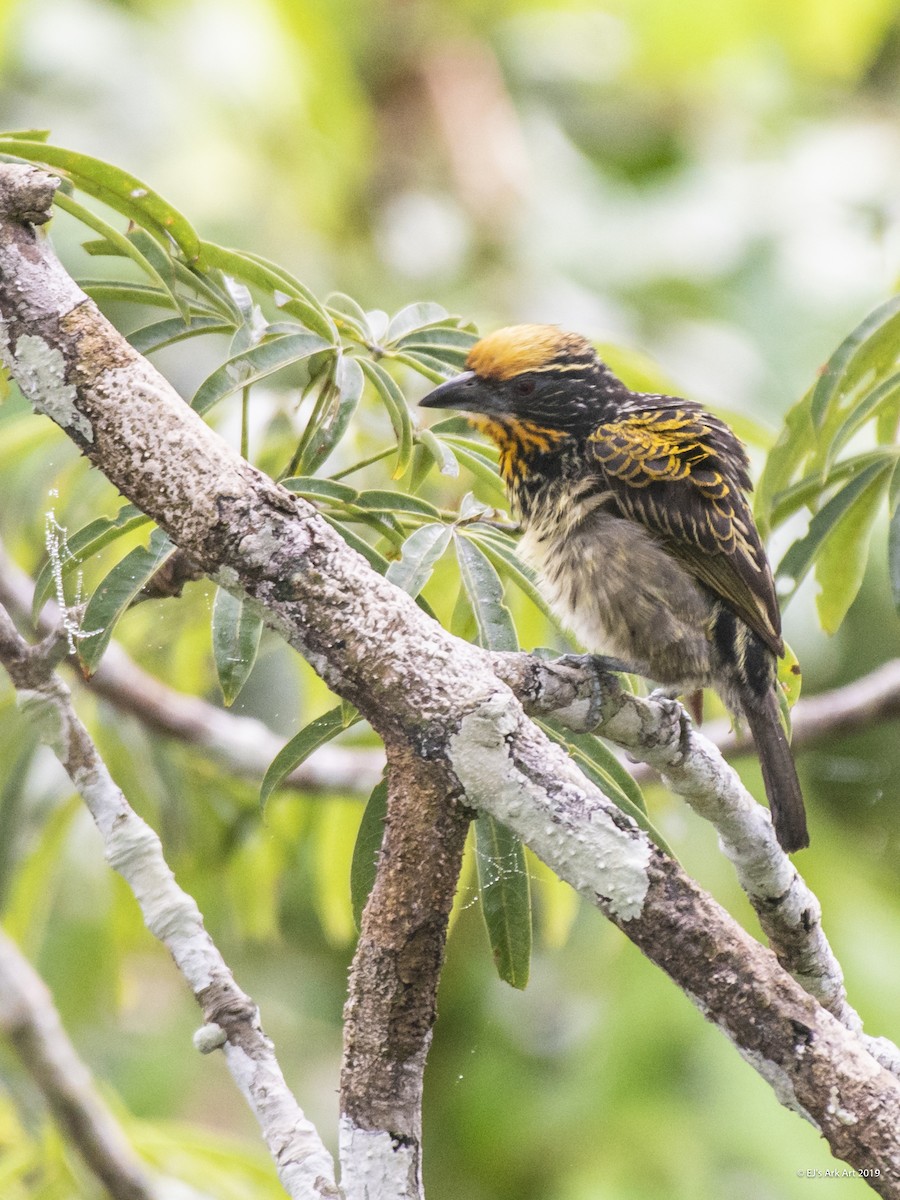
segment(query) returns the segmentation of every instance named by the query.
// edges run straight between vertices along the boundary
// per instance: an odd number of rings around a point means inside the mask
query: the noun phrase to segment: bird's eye
[[[535,380],[524,377],[515,381],[514,389],[517,395],[524,397],[534,394],[535,388]]]

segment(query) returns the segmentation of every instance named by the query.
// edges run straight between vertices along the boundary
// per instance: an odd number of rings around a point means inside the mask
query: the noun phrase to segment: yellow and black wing
[[[636,407],[616,420],[598,425],[587,443],[608,489],[624,514],[651,529],[697,578],[728,603],[777,655],[781,655],[780,616],[771,571],[744,493],[752,488],[743,446],[723,422],[691,402],[662,397],[646,397],[655,404]]]

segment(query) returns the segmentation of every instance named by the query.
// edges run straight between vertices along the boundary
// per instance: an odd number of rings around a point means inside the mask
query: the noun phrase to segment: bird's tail
[[[784,850],[790,854],[807,846],[809,842],[803,798],[790,746],[780,719],[776,693],[773,687],[762,697],[754,696],[752,701],[744,704],[744,712],[752,733],[761,765],[764,783],[777,839]]]

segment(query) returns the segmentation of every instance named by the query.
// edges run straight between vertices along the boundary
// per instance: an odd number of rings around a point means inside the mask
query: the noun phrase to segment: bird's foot
[[[673,695],[671,689],[659,688],[651,692],[648,699],[656,703],[662,711],[667,726],[677,739],[681,760],[685,759],[689,753],[692,727],[691,717],[682,704],[677,698],[678,692]]]

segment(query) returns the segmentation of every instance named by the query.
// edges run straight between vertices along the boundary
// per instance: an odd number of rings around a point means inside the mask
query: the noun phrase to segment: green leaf
[[[174,317],[151,323],[138,329],[127,335],[127,339],[134,349],[143,354],[148,354],[190,338],[206,334],[228,334],[233,332],[233,326],[225,323],[219,317],[211,316],[194,316],[187,321],[182,317]]]
[[[255,254],[229,249],[203,241],[197,268],[216,267],[232,276],[272,294],[283,292],[288,300],[297,302],[288,307],[283,303],[279,306],[294,315],[310,330],[325,339],[331,347],[337,349],[340,343],[340,336],[331,318],[312,292],[296,278],[279,266]]]
[[[154,232],[163,243],[174,242],[189,261],[198,257],[200,250],[200,241],[195,231],[185,217],[139,179],[120,169],[99,159],[38,141],[0,138],[0,151],[45,164],[57,171],[65,173],[75,186],[131,219],[137,224]]]
[[[397,340],[397,349],[420,350],[440,358],[464,363],[469,351],[477,340],[477,335],[467,330],[445,325],[417,330]]]
[[[495,462],[485,455],[483,446],[470,440],[451,435],[441,435],[440,439],[449,445],[458,462],[492,491],[502,503],[506,503],[506,491]]]
[[[755,492],[754,513],[760,533],[764,540],[773,527],[773,509],[776,498],[788,488],[795,474],[815,443],[815,433],[810,414],[810,392],[787,412],[783,430],[768,456]]]
[[[381,365],[369,359],[360,359],[360,365],[379,395],[387,410],[398,445],[398,456],[393,478],[397,479],[404,474],[412,457],[413,445],[413,429],[411,416],[404,397],[395,381]]]
[[[368,341],[372,340],[367,315],[359,304],[349,296],[340,292],[335,292],[326,297],[325,306],[339,328],[342,322],[348,323],[352,333],[356,340]]]
[[[379,574],[387,575],[390,566],[394,565],[377,550],[347,526],[346,522],[328,513],[322,513],[323,518],[328,522],[350,547],[360,553]]]
[[[424,448],[434,461],[442,475],[453,477],[459,477],[459,465],[452,451],[427,427],[416,431],[415,441]]]
[[[452,525],[429,524],[422,526],[410,535],[403,544],[401,558],[391,563],[385,574],[389,580],[415,598],[428,581],[435,565],[447,548],[453,533]]]
[[[498,974],[505,982],[518,989],[524,989],[528,982],[532,944],[532,927],[530,882],[526,867],[524,850],[518,838],[490,815],[480,815],[475,822],[476,855],[482,911]]]
[[[534,603],[543,614],[556,624],[556,618],[537,586],[536,578],[530,568],[525,565],[516,553],[515,545],[508,536],[483,524],[469,525],[460,530],[460,535],[474,540],[503,578],[509,579]]]
[[[167,294],[174,308],[181,308],[181,302],[174,292],[170,260],[157,242],[151,241],[156,253],[168,261],[165,269],[161,270],[153,255],[144,253],[134,240],[118,231],[93,212],[59,190],[54,201],[57,206],[100,234],[113,252],[129,258]],[[84,247],[91,253],[90,246]]]
[[[219,586],[214,600],[212,619],[212,642],[215,665],[225,704],[229,708],[239,694],[256,661],[263,624],[259,616],[252,612],[245,600],[234,596]]]
[[[877,417],[882,410],[895,407],[900,393],[900,371],[893,374],[858,399],[831,439],[827,449],[826,470],[831,466],[846,443],[872,416]]]
[[[518,641],[513,620],[504,602],[503,587],[499,575],[487,557],[472,540],[458,536],[454,539],[460,570],[461,578],[473,610],[478,627],[480,644],[488,649],[499,651],[514,651],[518,649]]]
[[[320,469],[344,435],[357,408],[363,391],[364,377],[358,361],[348,356],[341,356],[334,378],[338,389],[338,401],[330,420],[319,427],[310,439],[302,454],[300,466],[303,470]]]
[[[851,390],[873,368],[891,366],[896,362],[900,332],[900,296],[895,296],[882,304],[866,317],[841,344],[829,360],[812,392],[810,410],[813,422],[819,429],[823,426],[834,403]]]
[[[431,382],[437,384],[445,382],[459,373],[459,369],[454,365],[450,365],[433,356],[419,352],[396,351],[391,353],[392,360],[406,365]]]
[[[323,499],[342,504],[350,504],[356,501],[359,494],[357,490],[350,486],[331,479],[308,476],[293,476],[281,481],[282,485],[289,490],[308,499]]]
[[[435,506],[419,497],[400,492],[395,492],[380,490],[368,490],[359,493],[354,502],[355,509],[375,512],[409,514],[426,517],[431,521],[441,521],[441,512]]]
[[[773,525],[778,526],[802,507],[816,508],[824,492],[843,480],[855,477],[873,463],[890,464],[897,461],[898,451],[879,449],[842,460],[832,467],[827,476],[820,470],[813,472],[775,496],[772,517]]]
[[[874,488],[879,496],[886,485],[890,464],[882,460],[872,464],[832,497],[812,519],[805,535],[793,543],[782,559],[776,571],[776,576],[784,580],[789,585],[788,598],[792,596],[810,568],[821,553],[830,536],[845,516],[860,500],[866,505],[866,496],[870,488]],[[845,595],[845,590],[838,584],[838,592]]]
[[[78,644],[78,657],[87,676],[94,673],[111,639],[116,624],[145,585],[173,554],[176,548],[161,530],[156,529],[151,536],[149,547],[134,549],[110,571],[95,591],[88,604],[82,622],[83,635]]]
[[[385,346],[391,345],[412,332],[445,320],[449,314],[441,305],[431,302],[411,304],[398,311],[391,319],[383,340]]]
[[[317,749],[359,720],[359,714],[350,706],[339,704],[300,730],[282,749],[268,767],[261,785],[259,803],[264,808],[271,794],[291,772],[301,764]]]
[[[350,874],[351,900],[354,918],[357,929],[361,927],[362,913],[375,882],[379,855],[382,846],[387,809],[387,783],[384,779],[375,786],[365,807],[354,847]]]
[[[286,366],[294,364],[331,347],[326,341],[315,334],[305,332],[291,335],[284,335],[255,346],[235,356],[212,373],[200,386],[193,397],[192,406],[199,414],[204,415],[218,402],[240,388],[248,386]]]
[[[816,563],[816,578],[821,590],[815,599],[822,628],[832,635],[840,626],[861,585],[865,570],[872,530],[890,479],[890,471],[885,467],[857,497],[831,529]]]
[[[125,534],[149,522],[149,518],[133,505],[129,504],[122,507],[115,516],[96,519],[66,539],[62,552],[65,558],[61,563],[62,579],[65,580],[93,555]],[[36,581],[31,614],[35,620],[54,587],[54,565],[48,561],[41,569]]]
[[[99,304],[113,304],[126,303],[170,309],[174,307],[171,295],[162,289],[147,284],[127,283],[114,280],[82,280],[78,282],[82,290]],[[198,311],[205,315],[214,315],[211,309],[195,304],[190,311]]]

